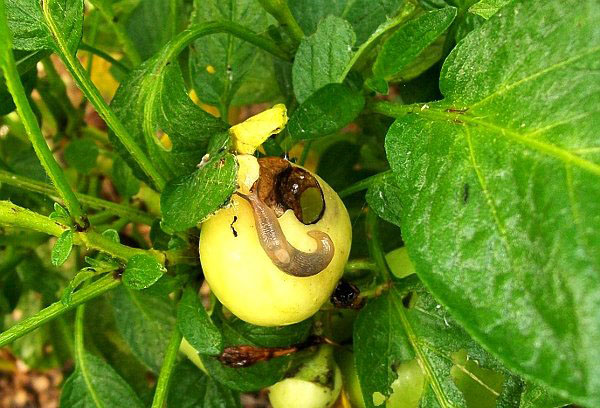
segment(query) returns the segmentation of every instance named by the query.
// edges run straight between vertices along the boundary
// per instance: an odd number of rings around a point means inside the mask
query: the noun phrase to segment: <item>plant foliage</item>
[[[65,371],[60,400],[61,407],[149,406],[158,407],[241,407],[241,393],[256,393],[298,372],[321,344],[330,342],[341,355],[350,355],[355,381],[344,372],[344,395],[335,406],[357,398],[367,406],[545,408],[573,403],[586,407],[600,407],[600,63],[600,4],[595,0],[395,0],[119,0],[0,0],[0,313],[0,345],[35,369],[59,367]],[[285,103],[290,122],[262,145],[255,155],[285,156],[314,171],[340,193],[352,219],[354,241],[344,277],[361,292],[359,310],[339,310],[337,302],[326,303],[314,317],[285,327],[257,327],[232,316],[207,289],[198,257],[200,223],[227,204],[238,185],[238,163],[228,128],[277,103]],[[246,358],[231,363],[232,352]]]

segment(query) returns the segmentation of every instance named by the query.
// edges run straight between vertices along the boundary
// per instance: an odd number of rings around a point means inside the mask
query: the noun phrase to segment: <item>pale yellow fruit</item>
[[[317,230],[327,233],[334,244],[334,256],[326,268],[318,274],[308,277],[298,277],[287,274],[275,266],[260,244],[256,229],[251,205],[244,199],[236,195],[232,197],[232,204],[220,210],[202,224],[200,240],[200,257],[205,277],[215,295],[236,316],[250,323],[263,326],[273,326],[293,324],[312,316],[327,301],[341,276],[350,251],[351,239],[351,224],[347,211],[337,193],[321,179],[315,175],[322,189],[325,200],[325,210],[321,219],[314,224],[306,225],[299,221],[291,210],[286,211],[278,220],[289,243],[300,251],[313,252],[318,244],[306,233]],[[240,167],[240,174],[245,172]]]
[[[340,393],[342,385],[342,377],[340,369],[333,360],[330,347],[324,345],[315,356],[301,367],[299,371],[294,377],[286,379],[275,384],[269,388],[269,399],[273,408],[329,408],[334,404]],[[321,383],[325,380],[329,380],[327,384]]]

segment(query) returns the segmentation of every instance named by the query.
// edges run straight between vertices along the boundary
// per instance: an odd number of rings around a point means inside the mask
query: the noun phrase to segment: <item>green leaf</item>
[[[361,45],[364,42],[374,33],[378,31],[379,27],[398,15],[399,10],[407,3],[403,0],[382,0],[378,1],[366,0],[288,0],[289,6],[298,23],[304,31],[305,35],[312,35],[317,29],[318,24],[328,16],[335,16],[343,18],[351,24],[356,35],[357,39],[357,45]]]
[[[515,371],[582,405],[600,406],[600,366],[595,363],[600,345],[600,256],[600,235],[600,158],[597,154],[600,90],[596,72],[600,67],[600,8],[596,1],[547,1],[541,9],[532,2],[513,3],[466,38],[455,48],[444,64],[440,86],[445,98],[442,102],[407,109],[414,113],[399,118],[390,129],[386,141],[387,155],[401,191],[403,237],[420,278],[470,334]]]
[[[295,110],[288,123],[288,130],[291,136],[296,140],[311,139],[320,137],[337,132],[354,120],[363,109],[365,101],[362,94],[352,90],[343,84],[330,84],[321,88],[311,95]]]
[[[223,364],[216,358],[204,355],[200,355],[201,360],[209,375],[218,382],[233,390],[244,392],[258,391],[271,385],[283,379],[286,372],[290,367],[291,358],[288,356],[274,358],[268,361],[260,362],[248,367],[230,367]]]
[[[121,196],[127,197],[131,197],[138,193],[140,186],[140,182],[133,174],[133,172],[124,160],[119,157],[116,157],[113,162],[112,172],[111,174],[113,183]]]
[[[357,371],[366,407],[373,407],[390,396],[390,388],[396,379],[396,370],[406,369],[411,364],[422,368],[403,380],[422,385],[412,390],[412,401],[421,401],[421,406],[462,407],[518,407],[518,397],[521,391],[521,381],[513,376],[466,334],[419,284],[414,283],[401,290],[394,287],[380,297],[369,300],[367,306],[362,309],[354,325],[354,348]],[[474,392],[480,400],[475,405],[471,405]],[[420,397],[417,389],[422,389]]]
[[[425,48],[434,42],[440,35],[446,31],[456,16],[456,8],[449,7],[426,13],[404,25],[386,40],[377,56],[373,69],[374,77],[388,80],[394,75],[400,72],[412,62],[422,53]]]
[[[283,63],[285,62],[278,59],[274,59],[271,55],[256,49],[256,57],[249,71],[244,74],[240,84],[231,101],[231,106],[241,106],[276,100],[281,94],[277,82],[274,65],[275,61]]]
[[[145,62],[123,81],[111,103],[113,110],[129,131],[132,136],[148,155],[160,173],[168,179],[190,173],[199,162],[205,153],[209,140],[213,135],[225,131],[227,126],[218,119],[212,116],[193,103],[189,97],[183,81],[181,70],[176,62],[166,62],[161,59],[163,52],[169,48],[168,44],[158,56]],[[146,181],[145,175],[113,133],[109,133],[111,141],[138,178]],[[159,139],[164,140],[165,133],[173,147],[163,144]]]
[[[469,8],[469,12],[479,15],[487,20],[493,15],[501,8],[507,4],[508,4],[510,0],[481,0]]]
[[[214,325],[195,291],[189,288],[184,291],[178,306],[177,315],[177,322],[180,331],[185,338],[200,354],[213,355],[219,355],[223,350],[223,341],[222,336],[218,328]]]
[[[68,144],[65,150],[65,158],[68,164],[72,166],[80,172],[86,174],[87,174],[96,166],[96,162],[99,152],[98,146],[90,139],[77,139]]]
[[[246,367],[230,367],[223,364],[214,357],[199,355],[209,375],[217,381],[234,390],[245,392],[256,391],[269,386],[282,379],[286,371],[290,368],[291,356],[278,357]],[[250,325],[234,317],[229,319],[224,317],[220,309],[217,309],[213,315],[214,322],[222,331],[225,347],[240,345],[248,345],[258,347],[284,347],[290,345],[289,341],[296,343],[296,340],[303,339],[309,333],[306,329],[307,322],[302,322],[292,326],[273,328]],[[307,326],[310,330],[310,319]]]
[[[100,253],[94,258],[86,256],[85,261],[89,264],[92,269],[98,273],[101,273],[113,271],[119,269],[121,266],[117,261],[109,257],[104,254]]]
[[[355,35],[349,23],[341,18],[330,16],[319,23],[317,31],[312,35],[303,39],[300,44],[295,57],[292,70],[294,90],[297,99],[301,104],[313,93],[324,86],[331,83],[339,83],[343,81],[341,77],[354,53],[353,48],[355,41]]]
[[[241,408],[239,393],[231,390],[215,381],[210,377],[206,375],[190,362],[186,360],[177,365],[173,373],[173,378],[178,380],[173,382],[170,388],[167,402],[168,406],[183,408],[203,407],[204,408]]]
[[[66,261],[70,254],[73,246],[73,233],[70,229],[63,232],[56,242],[52,250],[51,255],[51,261],[52,265],[56,266],[60,266]]]
[[[292,345],[301,343],[307,339],[310,333],[312,327],[313,319],[308,319],[295,324],[285,326],[267,327],[259,326],[248,323],[234,316],[228,318],[224,318],[221,313],[219,320],[223,333],[230,345],[233,344],[249,344],[261,347],[287,347]]]
[[[42,15],[41,2],[28,0],[6,0],[6,9],[9,27],[13,35],[13,49],[30,51],[47,50],[59,51]],[[83,23],[83,0],[55,0],[50,3],[50,11],[59,28],[60,32],[64,33],[68,48],[72,53],[76,50],[82,35]]]
[[[533,384],[527,383],[521,396],[521,402],[519,408],[560,408],[568,404],[563,398],[560,398],[548,392],[548,390],[543,387]]]
[[[152,243],[152,248],[160,250],[164,250],[168,249],[169,241],[171,240],[172,236],[163,231],[160,225],[161,221],[157,219],[153,221],[150,232],[150,239]]]
[[[96,272],[88,268],[84,268],[77,273],[73,279],[72,279],[64,290],[61,297],[61,302],[65,305],[70,304],[72,294],[76,290],[79,285],[95,276]]]
[[[55,202],[53,205],[54,211],[49,214],[49,218],[54,221],[67,225],[71,225],[71,219],[70,215],[67,210],[67,209],[58,203]]]
[[[306,35],[312,35],[317,29],[319,22],[329,15],[341,16],[348,3],[348,0],[287,0],[291,11],[294,16]]]
[[[168,1],[160,0],[139,0],[136,8],[131,11],[125,25],[125,29],[129,37],[143,60],[147,59],[154,55],[170,38],[169,28],[163,26],[161,29],[157,29],[157,22],[161,21],[163,25],[168,25],[167,21],[171,18],[169,10],[170,6]],[[180,8],[181,6],[180,2],[176,2]]]
[[[143,254],[138,254],[130,258],[128,262],[122,278],[123,284],[129,288],[137,290],[145,289],[151,286],[158,281],[167,270],[152,256]]]
[[[369,186],[366,197],[369,208],[376,212],[379,217],[397,226],[401,226],[401,199],[400,190],[397,184],[396,178],[391,172],[378,179]]]
[[[110,296],[104,296],[93,299],[86,304],[84,328],[85,331],[84,336],[93,342],[87,343],[98,349],[102,357],[133,389],[146,403],[149,393],[149,386],[146,376],[139,373],[147,373],[147,367],[134,356],[124,340],[117,331],[115,324],[115,319]]]
[[[356,42],[358,46],[368,39],[370,35],[376,31],[378,27],[390,19],[397,15],[402,6],[405,4],[405,0],[380,0],[376,1],[370,0],[356,0],[352,1],[348,1],[345,9],[341,17],[350,22],[356,35]]]
[[[13,51],[13,52],[18,71],[26,93],[28,95],[30,94],[37,81],[37,72],[36,65],[38,61],[46,55],[46,52],[41,51],[35,52]],[[7,88],[3,73],[0,73],[0,115],[5,115],[13,111],[15,108],[12,97]]]
[[[116,243],[120,243],[120,238],[119,234],[116,230],[111,228],[112,229],[107,229],[101,233],[103,237],[107,238]]]
[[[199,98],[204,102],[221,107],[228,107],[231,101],[243,82],[246,74],[255,73],[254,65],[262,51],[258,51],[250,44],[229,34],[214,34],[194,42],[190,49],[190,70],[194,88]],[[266,31],[269,23],[266,12],[262,8],[257,0],[194,0],[194,15],[191,23],[196,24],[218,20],[230,21],[240,24],[257,32]]]
[[[117,329],[130,347],[132,352],[154,372],[158,373],[162,364],[169,340],[169,336],[175,325],[175,313],[173,304],[167,296],[155,296],[145,291],[135,291],[122,287],[115,289],[112,304],[114,311]]]
[[[163,225],[175,231],[181,231],[195,226],[225,203],[235,190],[237,167],[234,156],[225,151],[215,155],[201,168],[192,173],[173,180],[167,184],[161,196],[161,207],[163,215]]]
[[[67,379],[63,385],[60,399],[60,406],[66,408],[73,407],[86,408],[126,406],[135,408],[144,406],[138,397],[131,388],[115,371],[112,367],[99,358],[89,353],[85,352],[76,369]]]

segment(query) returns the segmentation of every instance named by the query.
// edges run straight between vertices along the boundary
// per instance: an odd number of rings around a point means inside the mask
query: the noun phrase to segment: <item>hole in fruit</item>
[[[303,192],[300,197],[300,203],[302,214],[302,219],[305,224],[310,224],[316,222],[320,217],[323,211],[324,202],[320,190],[314,187],[310,187]]]
[[[280,217],[286,210],[291,209],[298,220],[307,225],[316,223],[321,219],[325,210],[325,202],[322,190],[316,178],[309,172],[301,168],[294,166],[287,160],[276,157],[266,157],[258,159],[260,170],[260,176],[254,187],[257,191],[258,197]]]
[[[504,375],[495,371],[481,367],[475,360],[470,360],[466,351],[462,349],[450,355],[454,364],[450,370],[451,377],[454,383],[461,392],[466,403],[466,408],[495,408],[497,399],[501,393],[504,380]]]

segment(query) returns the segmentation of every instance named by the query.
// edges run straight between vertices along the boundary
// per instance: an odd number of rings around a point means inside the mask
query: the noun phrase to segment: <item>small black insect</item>
[[[465,183],[463,187],[463,196],[462,194],[463,203],[465,203],[466,204],[469,198],[469,191],[470,187],[468,183]]]
[[[337,285],[330,299],[331,303],[336,307],[339,308],[360,309],[364,303],[364,299],[360,295],[360,290],[354,285],[344,280],[340,280]]]

